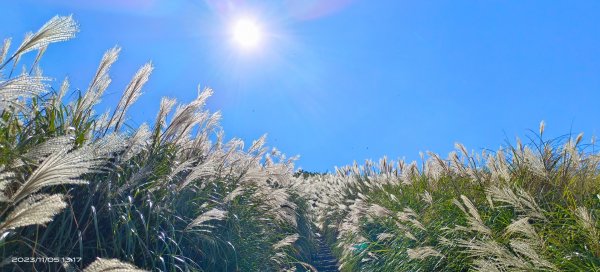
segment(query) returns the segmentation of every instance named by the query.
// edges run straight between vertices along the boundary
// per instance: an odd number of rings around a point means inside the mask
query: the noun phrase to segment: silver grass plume
[[[478,265],[485,264],[483,267],[497,266],[500,271],[530,271],[535,269],[530,263],[509,251],[508,249],[497,242],[489,239],[485,240],[473,239],[475,240],[457,240],[458,244],[465,248],[469,255],[476,258],[474,263],[476,271],[486,271],[484,270],[478,270]],[[477,260],[485,260],[483,263]]]
[[[421,246],[423,247],[412,248],[407,250],[408,257],[412,260],[416,259],[421,260],[425,259],[429,257],[443,257],[443,255],[432,247],[428,246]]]
[[[38,49],[38,53],[35,58],[32,64],[31,72],[35,71],[35,74],[40,75],[41,75],[41,70],[38,64],[44,53],[46,52],[48,45],[45,45]]]
[[[187,161],[179,162],[174,162],[173,164],[174,168],[172,168],[171,172],[166,176],[165,180],[168,181],[172,181],[180,174],[188,171],[193,169],[193,166],[196,162],[196,160],[185,160]]]
[[[210,156],[208,159],[195,167],[192,170],[185,178],[177,187],[177,192],[183,189],[193,182],[200,180],[200,179],[213,177],[218,174],[215,169],[217,165],[216,159],[214,156]]]
[[[520,188],[518,188],[516,193],[511,189],[507,187],[501,188],[494,186],[490,186],[486,191],[493,201],[502,202],[510,205],[516,209],[516,210],[524,215],[529,217],[534,218],[545,220],[546,218],[542,209],[538,205],[534,198],[524,190]]]
[[[248,153],[253,153],[257,152],[262,153],[261,151],[263,148],[265,144],[267,135],[265,134],[258,139],[253,141],[252,145],[251,146],[248,151]]]
[[[425,175],[430,179],[436,181],[446,174],[450,172],[449,167],[445,161],[441,159],[438,155],[432,152],[426,152],[430,156],[425,163]]]
[[[150,139],[150,132],[147,124],[143,123],[127,141],[127,147],[124,152],[122,156],[122,161],[126,161],[130,159],[144,150],[144,148],[148,143]]]
[[[529,217],[525,217],[520,219],[513,222],[505,228],[505,235],[509,236],[510,235],[514,234],[519,233],[523,234],[524,236],[536,242],[542,242],[541,238],[540,238],[535,229],[529,222],[530,218]]]
[[[504,270],[500,270],[499,266],[498,266],[494,261],[486,259],[480,258],[473,261],[473,269],[474,271],[483,272],[504,272]]]
[[[68,78],[65,78],[62,83],[58,93],[54,95],[53,95],[51,104],[52,106],[52,108],[57,109],[59,108],[66,93],[70,86],[70,84]]]
[[[204,226],[205,224],[204,223],[208,221],[215,220],[222,220],[226,218],[227,216],[227,211],[222,210],[215,208],[214,208],[210,210],[206,212],[205,212],[192,221],[186,228],[188,230],[192,228],[197,227]]]
[[[69,149],[73,146],[74,140],[71,136],[59,136],[47,140],[39,145],[34,147],[29,151],[22,156],[32,161],[37,164],[38,162],[32,160],[43,160],[48,156],[53,153],[59,152],[65,149]]]
[[[71,16],[56,16],[52,18],[45,24],[34,34],[29,33],[18,48],[11,58],[12,59],[18,59],[21,55],[33,50],[40,49],[51,43],[65,41],[73,38],[78,31],[78,26]],[[6,63],[4,63],[0,68],[1,70]]]
[[[106,51],[101,60],[98,68],[89,87],[88,86],[88,91],[93,89],[96,86],[102,81],[108,78],[108,72],[110,68],[118,58],[121,48],[116,46]]]
[[[172,109],[175,104],[177,103],[175,99],[167,98],[168,97],[163,97],[160,102],[159,110],[155,121],[155,129],[157,129],[163,127],[166,123],[166,117]]]
[[[564,163],[565,172],[567,169],[571,169],[571,171],[575,171],[580,170],[582,159],[578,150],[577,151],[577,146],[584,134],[579,134],[576,140],[574,141],[571,139],[565,143],[563,147],[562,154],[564,159],[563,163]],[[571,174],[570,172],[566,174]]]
[[[123,119],[126,112],[133,103],[140,97],[142,88],[149,79],[149,77],[153,69],[152,63],[147,63],[140,68],[136,73],[128,85],[115,110],[109,122],[108,128],[113,127],[115,131],[118,131],[124,120]]]
[[[108,72],[113,63],[118,59],[118,55],[121,48],[115,47],[108,50],[103,56],[101,60],[98,68],[80,103],[77,106],[76,112],[74,114],[75,118],[81,114],[91,111],[93,106],[99,103],[102,96],[105,91],[111,83],[111,79],[108,74]]]
[[[431,195],[428,191],[425,191],[422,195],[422,200],[428,204],[431,205],[433,204],[433,199]]]
[[[29,196],[29,198],[19,203],[4,220],[0,225],[0,233],[13,229],[30,225],[39,224],[44,224],[50,222],[54,216],[64,209],[67,205],[63,199],[63,195],[57,194],[53,195],[35,195]]]
[[[27,74],[23,74],[5,81],[0,81],[0,111],[12,106],[16,108],[25,109],[18,100],[20,98],[27,98],[36,96],[46,91],[46,84],[43,82],[48,80],[47,78],[39,76],[31,76]]]
[[[465,158],[470,158],[470,155],[466,147],[461,143],[456,142],[455,144],[455,148],[461,151],[461,152]]]
[[[577,217],[577,222],[582,226],[586,233],[586,235],[596,243],[598,243],[600,237],[598,231],[596,227],[596,222],[588,210],[584,207],[578,207],[575,211],[576,219]]]
[[[546,178],[548,177],[548,173],[544,164],[541,157],[536,155],[528,146],[525,146],[522,155],[524,161],[530,170],[535,174],[536,174],[541,177]]]
[[[198,115],[198,111],[203,108],[207,100],[213,93],[212,89],[207,88],[202,91],[199,91],[198,96],[194,101],[186,105],[180,106],[175,110],[174,116],[168,127],[166,128],[161,137],[161,141],[166,141],[177,142],[197,124],[201,121]],[[159,112],[159,118],[165,118],[161,115],[163,104],[161,100],[161,109]],[[165,104],[165,106],[171,106],[173,105]],[[157,120],[157,122],[162,122],[162,120]],[[164,102],[168,103],[169,101]]]
[[[103,132],[107,130],[108,124],[110,114],[110,110],[107,109],[105,112],[96,118],[96,122],[94,123],[93,132]]]
[[[466,210],[459,203],[455,202],[453,203],[460,205],[461,210],[464,212],[467,217],[467,221],[470,226],[470,230],[479,232],[487,235],[491,235],[491,231],[483,222],[476,207],[474,205],[466,196],[462,195],[461,194],[461,198],[466,208]]]
[[[202,127],[198,132],[191,149],[200,151],[205,152],[206,146],[209,141],[208,138],[208,133],[212,131],[217,127],[219,122],[221,118],[221,113],[218,111],[211,114],[205,121]]]
[[[70,152],[67,148],[55,152],[44,160],[11,197],[10,201],[15,203],[36,192],[45,187],[50,186],[64,184],[84,184],[87,182],[79,178],[81,175],[100,171],[106,162],[105,158],[109,157],[112,152],[122,149],[123,145],[122,140],[118,135],[110,135],[95,143],[90,144]]]
[[[451,163],[451,167],[454,173],[458,175],[463,176],[467,175],[467,170],[457,153],[458,152],[453,151],[449,153],[449,159]]]
[[[9,196],[7,195],[10,195],[5,192],[7,186],[8,186],[14,181],[15,175],[13,172],[4,170],[4,166],[0,166],[0,202],[9,202],[10,200]]]
[[[423,224],[417,219],[417,214],[412,209],[408,208],[404,208],[402,212],[398,212],[396,216],[398,220],[404,222],[408,222],[412,224],[415,227],[422,230],[426,230]]]
[[[341,240],[347,236],[351,236],[359,234],[360,229],[360,221],[364,216],[366,214],[369,207],[367,203],[359,199],[357,199],[353,204],[349,206],[350,211],[349,211],[344,219],[340,225],[338,229],[339,229],[338,240]]]
[[[557,271],[556,267],[551,263],[540,256],[532,246],[529,241],[526,241],[518,239],[513,239],[509,243],[513,251],[517,253],[522,256],[526,257],[533,265],[537,270],[541,270],[542,268],[546,268],[545,270]]]
[[[299,234],[293,234],[286,237],[275,244],[273,246],[274,249],[279,249],[291,245],[299,239]]]
[[[540,256],[536,250],[539,244],[527,239],[511,239],[509,242],[510,249],[494,240],[489,238],[485,239],[477,238],[467,240],[457,239],[457,245],[465,248],[467,253],[476,259],[473,262],[473,267],[475,271],[546,271],[555,271],[556,269],[552,264]]]
[[[228,203],[232,201],[237,197],[241,195],[245,192],[246,188],[243,186],[237,186],[234,190],[230,192],[227,196],[223,198],[223,202],[226,203]]]
[[[508,181],[510,180],[510,169],[507,162],[503,150],[498,150],[495,156],[491,154],[488,155],[487,163],[487,167],[491,174],[491,179],[496,182],[501,180]]]
[[[379,233],[377,236],[377,241],[383,241],[391,239],[395,237],[393,234],[387,233],[383,232],[385,233]]]
[[[94,262],[87,266],[82,272],[145,272],[146,270],[139,269],[133,265],[126,263],[120,261],[116,259],[107,259],[97,258]]]
[[[259,186],[256,193],[253,195],[264,201],[267,212],[274,216],[277,221],[282,223],[286,223],[292,225],[293,227],[297,227],[296,214],[297,205],[289,200],[290,197],[286,189],[272,189],[266,186]]]
[[[372,216],[379,217],[386,217],[392,214],[392,212],[386,208],[381,206],[377,204],[371,204],[368,209],[367,212],[367,214]]]
[[[83,174],[88,173],[85,169],[90,168],[93,163],[87,154],[71,153],[69,154],[67,149],[62,149],[61,151],[55,152],[43,161],[39,166],[29,177],[11,198],[10,202],[17,202],[30,195],[40,190],[44,187],[63,184],[85,184],[86,182],[78,178]]]
[[[8,53],[8,51],[10,47],[11,43],[11,38],[8,38],[4,40],[2,48],[0,50],[0,64],[2,64],[5,60]]]

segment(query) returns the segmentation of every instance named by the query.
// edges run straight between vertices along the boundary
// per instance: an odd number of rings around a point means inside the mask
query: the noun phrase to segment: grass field
[[[316,232],[323,236],[339,260],[341,271],[600,271],[600,231],[598,224],[600,201],[599,154],[595,142],[583,143],[581,134],[550,139],[544,138],[544,123],[525,143],[519,140],[499,150],[476,153],[460,144],[445,158],[433,153],[424,154],[419,162],[391,161],[387,159],[339,168],[333,173],[295,172],[293,161],[276,150],[265,147],[265,136],[246,146],[239,138],[226,142],[218,125],[220,114],[206,109],[205,105],[212,93],[211,89],[199,90],[197,98],[187,104],[165,97],[157,105],[159,112],[153,123],[132,127],[127,123],[128,109],[138,98],[153,69],[151,64],[142,65],[130,82],[116,107],[105,114],[95,113],[94,108],[111,82],[109,71],[119,54],[120,48],[109,49],[101,60],[94,77],[85,91],[73,91],[67,79],[59,86],[53,86],[37,65],[49,45],[71,39],[79,30],[72,18],[56,16],[17,46],[6,40],[0,54],[0,246],[2,271],[314,271],[313,255],[318,251]],[[21,56],[38,52],[36,58],[21,72]]]

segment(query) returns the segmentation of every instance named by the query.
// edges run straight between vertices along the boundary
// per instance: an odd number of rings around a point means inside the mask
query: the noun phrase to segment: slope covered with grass
[[[446,160],[433,153],[418,167],[416,163],[390,162],[383,158],[378,164],[369,162],[364,166],[355,166],[338,169],[338,173],[304,180],[317,186],[306,190],[306,196],[312,195],[316,222],[324,229],[342,261],[343,271],[596,271],[600,269],[600,248],[598,232],[598,209],[600,205],[598,166],[600,159],[594,146],[581,144],[582,135],[572,138],[543,140],[543,124],[539,138],[527,145],[520,144],[496,151],[477,154],[468,151],[464,146],[457,144],[457,151],[450,154]]]
[[[600,270],[600,231],[598,224],[600,201],[599,155],[594,142],[584,145],[582,136],[545,139],[542,123],[538,138],[491,152],[473,153],[461,145],[445,159],[436,154],[426,154],[420,163],[392,162],[387,159],[339,168],[334,174],[294,173],[293,159],[287,159],[276,150],[264,148],[265,138],[260,138],[247,147],[238,138],[225,143],[218,122],[221,114],[208,111],[204,106],[212,93],[211,89],[199,90],[196,100],[182,104],[171,98],[163,98],[157,105],[159,112],[152,123],[133,128],[127,125],[128,110],[141,94],[153,68],[151,64],[142,65],[125,89],[119,103],[109,112],[99,115],[93,109],[110,85],[110,68],[117,60],[120,48],[107,50],[85,92],[74,92],[66,80],[59,84],[42,74],[37,64],[49,46],[73,38],[79,29],[72,18],[57,16],[15,47],[8,38],[0,51],[0,244],[1,271],[140,271],[315,271],[316,256],[331,247],[343,271],[587,271]],[[20,63],[23,55],[38,52],[33,63]]]

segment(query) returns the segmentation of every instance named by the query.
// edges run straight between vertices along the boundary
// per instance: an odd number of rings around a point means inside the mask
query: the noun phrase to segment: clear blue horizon
[[[2,3],[3,14],[0,18],[0,38],[13,37],[13,44],[19,44],[25,32],[35,31],[52,16],[73,14],[82,30],[73,41],[50,45],[41,63],[45,74],[54,78],[53,86],[57,87],[67,75],[73,89],[86,89],[104,52],[116,45],[122,48],[120,58],[111,71],[112,83],[97,110],[98,114],[115,105],[125,86],[138,68],[149,60],[156,67],[139,100],[129,113],[129,124],[136,126],[144,122],[152,123],[162,96],[169,96],[188,103],[196,96],[198,86],[214,88],[215,93],[208,103],[208,109],[222,111],[221,125],[227,138],[240,137],[248,143],[267,132],[267,144],[290,156],[300,155],[297,166],[309,171],[328,171],[335,167],[382,157],[418,160],[420,151],[431,151],[445,155],[459,142],[474,150],[495,149],[518,136],[522,138],[533,135],[529,130],[537,131],[539,122],[545,119],[548,137],[585,132],[587,142],[600,131],[600,27],[600,2],[594,1],[413,1],[317,0],[255,1],[180,0],[170,1],[147,0],[109,1],[26,0]],[[253,18],[261,27],[264,37],[255,49],[242,49],[231,42],[231,25],[242,16]]]

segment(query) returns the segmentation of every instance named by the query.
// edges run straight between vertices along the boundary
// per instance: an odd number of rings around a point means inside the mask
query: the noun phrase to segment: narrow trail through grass
[[[320,272],[336,272],[340,271],[338,266],[339,261],[333,254],[330,248],[330,246],[325,240],[323,236],[317,234],[316,238],[318,247],[313,257],[314,267]]]

